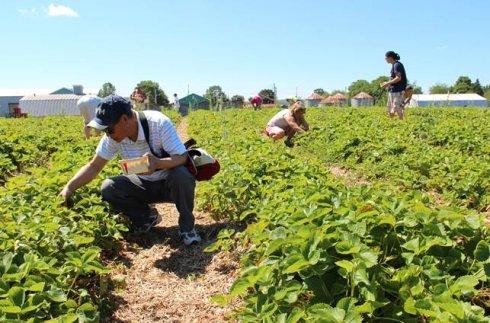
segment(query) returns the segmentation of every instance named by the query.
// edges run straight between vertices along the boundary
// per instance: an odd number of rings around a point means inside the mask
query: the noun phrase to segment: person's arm
[[[169,157],[163,158],[159,158],[150,153],[147,153],[143,156],[149,156],[149,164],[150,162],[148,174],[150,174],[157,170],[164,169],[171,169],[185,164],[188,157],[187,153],[179,155],[173,155]]]
[[[309,125],[303,115],[301,116],[300,117],[299,123],[303,130],[304,129],[306,131],[310,130],[309,129]]]
[[[289,113],[285,116],[285,119],[295,132],[302,132],[304,131],[298,124],[295,120],[293,116]]]
[[[401,73],[397,73],[395,77],[391,80],[386,82],[383,82],[381,85],[382,88],[386,88],[401,81],[402,80],[401,75]]]
[[[60,194],[65,200],[66,203],[74,191],[92,181],[101,171],[107,163],[108,161],[96,155],[91,161],[78,170],[78,171],[72,178],[64,187]]]

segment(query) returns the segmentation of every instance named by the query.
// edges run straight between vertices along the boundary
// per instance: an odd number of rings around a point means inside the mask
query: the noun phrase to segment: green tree
[[[145,80],[138,83],[137,87],[141,89],[146,95],[149,103],[151,107],[165,106],[165,107],[169,106],[169,101],[164,91],[160,88],[159,83],[149,80]]]
[[[473,92],[482,96],[484,95],[484,91],[480,83],[479,79],[475,79],[477,80],[473,83]]]
[[[322,96],[325,96],[329,94],[325,91],[325,90],[321,88],[318,88],[313,91],[313,92]]]
[[[226,94],[223,92],[221,87],[217,85],[213,85],[215,86],[210,86],[206,91],[204,95],[204,96],[210,103],[210,107],[212,108],[216,108],[221,104],[226,102],[227,100]]]
[[[270,89],[264,89],[259,92],[259,95],[262,97],[264,105],[265,104],[274,104],[274,91]]]
[[[369,94],[373,96],[375,104],[380,105],[384,105],[387,101],[387,90],[380,87],[381,82],[382,83],[390,80],[390,78],[386,76],[381,76],[371,81],[370,86],[371,84],[371,90]]]
[[[106,97],[110,95],[115,94],[116,90],[115,86],[111,83],[109,82],[105,82],[107,83],[104,83],[98,93],[98,96],[102,98]]]
[[[231,104],[235,107],[242,107],[244,103],[245,98],[243,97],[245,96],[238,95],[234,95],[231,99]]]
[[[455,93],[472,93],[474,88],[472,82],[470,78],[466,76],[460,76],[452,88],[452,92]]]
[[[439,83],[436,84],[430,87],[429,92],[431,94],[446,94],[449,92],[451,92],[451,87],[445,84]]]
[[[413,88],[413,94],[423,94],[422,88],[414,83],[412,86]]]
[[[348,88],[348,96],[352,98],[356,95],[361,92],[370,93],[372,89],[371,85],[368,81],[364,80],[358,80],[351,83],[351,84]]]
[[[489,88],[484,91],[484,95],[483,96],[487,99],[489,106],[490,104],[490,88]]]

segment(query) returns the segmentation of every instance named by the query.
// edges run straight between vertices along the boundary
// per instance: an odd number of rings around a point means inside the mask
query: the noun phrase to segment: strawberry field
[[[407,121],[388,120],[381,109],[333,109],[309,109],[306,116],[313,130],[295,138],[294,149],[261,136],[262,128],[276,111],[267,109],[260,111],[232,110],[221,112],[197,111],[187,117],[189,135],[220,159],[221,171],[213,180],[197,185],[198,206],[220,221],[235,221],[246,224],[244,231],[222,230],[208,251],[241,249],[241,271],[228,294],[214,296],[213,301],[223,306],[236,302],[240,304],[232,319],[243,321],[288,322],[318,321],[327,322],[488,322],[490,259],[490,240],[485,220],[488,215],[490,166],[490,112],[480,109],[410,109]],[[0,321],[97,322],[105,305],[103,295],[108,288],[105,276],[109,270],[103,263],[101,251],[114,248],[126,229],[117,216],[110,213],[107,205],[99,199],[99,186],[103,178],[120,172],[116,163],[110,163],[96,181],[76,192],[72,209],[61,207],[57,194],[77,169],[90,160],[98,139],[83,140],[81,118],[60,117],[0,121]],[[340,167],[362,181],[352,183],[331,173],[330,166]]]
[[[200,187],[200,206],[213,213],[215,217],[245,221],[249,224],[243,232],[225,231],[210,249],[232,249],[238,245],[244,246],[241,275],[228,294],[215,296],[215,301],[224,305],[236,297],[243,299],[243,305],[237,314],[241,321],[275,321],[288,322],[307,321],[340,322],[382,321],[403,322],[433,321],[444,322],[472,322],[489,321],[485,316],[485,303],[490,269],[488,229],[484,224],[488,204],[489,154],[489,113],[485,110],[412,110],[407,122],[388,120],[381,109],[356,110],[352,109],[310,109],[306,116],[314,130],[297,138],[293,150],[260,136],[261,129],[275,112],[232,111],[216,114],[202,112],[191,115],[190,130],[211,150],[220,153],[223,171],[216,179]],[[348,185],[341,179],[333,177],[327,167],[330,162],[341,165],[369,179],[366,185]],[[436,203],[431,190],[441,193],[448,202]]]

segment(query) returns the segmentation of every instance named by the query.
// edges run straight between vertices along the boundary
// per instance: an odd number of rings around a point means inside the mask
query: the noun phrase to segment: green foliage
[[[429,90],[430,94],[446,94],[451,92],[451,87],[445,84],[441,84],[439,83],[432,86],[431,86]]]
[[[371,86],[371,85],[368,81],[364,80],[358,80],[354,82],[348,87],[348,96],[352,98],[361,92],[364,92],[369,94],[373,92]]]
[[[210,107],[214,109],[221,107],[227,100],[227,97],[220,86],[216,85],[212,86],[210,86],[206,91],[204,95],[204,96],[210,103]]]
[[[472,115],[474,120],[489,118],[479,110],[468,110],[457,123],[449,110],[413,110],[426,122],[415,134],[415,122],[407,124],[381,118],[383,111],[376,109],[370,114],[351,109],[309,109],[307,117],[313,129],[296,140],[296,146],[292,149],[259,135],[260,129],[275,112],[268,110],[262,112],[237,110],[220,113],[198,112],[190,115],[189,132],[220,158],[222,171],[211,181],[200,184],[200,206],[213,213],[215,217],[236,219],[249,223],[244,232],[225,231],[212,248],[229,248],[239,242],[246,250],[242,255],[242,271],[228,294],[215,296],[214,301],[224,304],[236,297],[241,297],[244,303],[237,314],[242,322],[302,321],[349,322],[396,320],[406,322],[429,319],[435,322],[488,322],[483,309],[471,303],[471,298],[488,283],[486,272],[488,265],[488,229],[483,225],[484,215],[473,210],[455,206],[434,206],[429,195],[416,189],[402,189],[388,182],[374,179],[371,185],[347,186],[340,180],[334,179],[326,167],[324,156],[335,156],[342,162],[341,152],[352,156],[370,131],[378,139],[365,149],[367,153],[373,150],[401,156],[417,139],[434,143],[434,153],[451,149],[460,152],[462,147],[472,146],[470,154],[481,158],[489,132],[472,132],[479,126],[467,121],[466,135],[460,136],[456,125]],[[443,130],[436,127],[446,120],[456,134],[456,140],[440,141]],[[400,164],[391,164],[383,159],[379,162],[385,169],[404,170]],[[414,163],[427,151],[415,150]],[[442,167],[449,167],[453,160],[449,159]],[[479,137],[476,142],[467,139]]]
[[[273,90],[271,89],[264,89],[260,91],[259,94],[262,97],[264,105],[265,104],[274,104],[275,94]]]
[[[47,142],[44,147],[35,139],[36,149],[46,149],[50,153],[45,153],[41,159],[22,159],[22,173],[9,178],[0,191],[0,320],[39,322],[46,320],[57,322],[89,322],[98,320],[98,305],[101,295],[97,287],[100,275],[106,274],[107,270],[100,260],[100,248],[111,248],[115,239],[121,238],[120,231],[125,230],[108,211],[105,204],[100,201],[99,193],[100,180],[78,192],[73,209],[61,207],[61,201],[57,195],[70,176],[83,164],[89,160],[96,144],[95,139],[87,141],[82,136],[82,119],[69,117],[53,117],[44,119],[0,120],[1,128],[17,136],[17,145],[24,145],[33,139],[32,131],[36,130],[41,138]],[[106,170],[106,174],[116,172],[113,165]]]
[[[238,108],[243,106],[245,100],[244,96],[240,95],[234,95],[230,100],[230,101],[233,106]]]
[[[457,80],[455,84],[453,85],[452,90],[453,93],[473,93],[474,91],[474,87],[470,78],[466,76],[460,76]]]
[[[109,82],[105,82],[107,83],[104,83],[98,93],[98,96],[102,98],[106,97],[110,95],[115,94],[116,90],[115,86],[111,83]]]
[[[326,96],[328,95],[328,91],[327,93],[323,88],[318,88],[313,91],[313,92],[322,96]]]
[[[381,76],[371,81],[371,92],[369,93],[374,99],[375,104],[380,105],[378,106],[386,105],[387,99],[387,90],[380,87],[381,82],[382,83],[390,80],[390,78],[386,76]]]
[[[156,107],[157,106],[161,107],[165,107],[169,106],[169,101],[167,96],[163,90],[160,87],[159,83],[150,80],[146,80],[138,83],[136,87],[141,89],[146,95],[149,102],[150,106]]]

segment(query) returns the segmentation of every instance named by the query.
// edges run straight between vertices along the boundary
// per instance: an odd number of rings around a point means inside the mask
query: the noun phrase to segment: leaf
[[[404,308],[405,312],[409,313],[410,314],[415,315],[417,314],[417,310],[415,307],[415,300],[411,297],[409,297],[404,303]]]
[[[9,298],[14,305],[21,307],[24,305],[25,299],[25,290],[22,288],[17,286],[13,286],[8,292],[8,294]]]
[[[319,303],[321,304],[316,304],[312,306],[307,309],[308,318],[313,321],[318,321],[324,323],[343,323],[345,316],[345,310],[338,308],[333,308],[327,304]]]
[[[475,259],[481,262],[486,262],[489,260],[490,256],[490,246],[486,241],[482,240],[477,244],[473,254]]]
[[[90,303],[84,303],[84,304],[80,306],[77,310],[77,314],[78,318],[81,322],[93,322],[97,320],[98,314],[96,308]]]
[[[52,287],[52,289],[47,292],[46,293],[49,298],[55,302],[65,302],[67,299],[67,297],[65,293],[60,289],[56,287]]]
[[[309,267],[309,262],[302,257],[304,256],[297,254],[296,254],[289,256],[286,260],[285,264],[287,267],[282,272],[286,274],[298,272],[303,269]]]
[[[73,237],[73,240],[76,246],[84,245],[86,244],[90,244],[94,241],[94,237],[89,237],[78,235]]]
[[[360,246],[350,241],[341,241],[335,245],[336,251],[341,254],[352,254],[357,253],[361,250]]]
[[[335,262],[336,265],[347,270],[348,272],[352,272],[354,268],[354,264],[350,261],[346,260],[343,260]]]
[[[470,293],[475,291],[474,286],[478,285],[478,279],[475,277],[471,275],[465,275],[467,276],[462,276],[457,279],[454,284],[450,286],[450,291],[456,295],[460,295]]]

